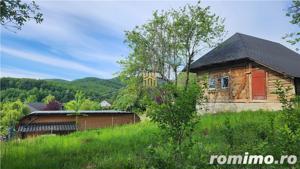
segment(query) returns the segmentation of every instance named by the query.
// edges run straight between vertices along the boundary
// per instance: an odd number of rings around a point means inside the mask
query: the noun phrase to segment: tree
[[[163,144],[157,149],[154,146],[154,161],[151,161],[154,168],[189,168],[187,163],[187,158],[191,149],[193,145],[192,139],[192,135],[194,131],[195,126],[199,119],[197,115],[196,105],[203,102],[204,98],[204,89],[195,82],[194,83],[190,83],[186,90],[184,86],[179,86],[177,87],[173,84],[169,84],[162,87],[158,89],[154,95],[156,101],[151,101],[148,109],[147,110],[147,114],[154,123],[158,124],[162,131],[165,135],[165,139]],[[165,152],[171,152],[166,159],[159,154],[160,153],[159,149],[165,149],[164,153]],[[165,166],[156,166],[156,165],[161,165],[161,161],[165,161],[162,163],[167,165]],[[158,164],[156,160],[160,161]]]
[[[20,30],[23,25],[28,21],[32,19],[33,19],[37,22],[35,23],[40,23],[43,21],[43,17],[42,13],[38,12],[40,9],[38,5],[33,1],[30,3],[24,3],[20,1],[22,0],[2,0],[0,1],[1,21],[1,25],[5,27],[7,29],[12,28]]]
[[[135,112],[138,113],[142,113],[146,110],[146,106],[143,102],[142,100],[144,93],[145,88],[141,85],[142,81],[141,77],[131,77],[125,80],[124,80],[127,84],[128,85],[121,90],[120,91],[116,99],[113,103],[113,107],[117,109]]]
[[[279,100],[282,105],[283,110],[280,114],[279,119],[281,123],[282,124],[277,127],[278,135],[278,140],[276,140],[277,147],[280,147],[281,150],[287,154],[295,154],[299,153],[298,148],[300,144],[300,120],[299,122],[300,116],[299,102],[300,98],[296,96],[294,99],[291,92],[292,89],[289,85],[288,87],[284,86],[282,82],[278,80],[274,83],[276,88],[275,94],[277,94]]]
[[[200,2],[195,5],[187,5],[177,10],[173,10],[158,12],[154,12],[152,20],[145,24],[130,31],[126,32],[126,42],[132,50],[128,57],[120,62],[123,68],[120,75],[127,85],[120,93],[116,101],[116,105],[122,107],[146,112],[146,114],[153,122],[157,123],[165,137],[165,142],[156,149],[150,152],[156,152],[150,168],[188,168],[185,163],[188,152],[192,147],[192,135],[197,119],[196,105],[202,104],[205,100],[204,93],[205,86],[200,86],[197,80],[190,80],[190,70],[193,59],[199,52],[206,48],[216,45],[222,36],[224,31],[223,19],[211,13],[209,7],[201,8]],[[155,86],[151,86],[143,85],[143,80],[144,72],[152,72],[158,75],[165,83]],[[180,65],[185,65],[186,76],[180,76],[184,79],[184,85],[177,85],[177,71]],[[162,148],[164,153],[162,158],[159,157]],[[170,76],[170,72],[174,74],[175,80]],[[165,163],[167,166],[160,166]]]
[[[126,32],[126,39],[125,41],[132,50],[130,54],[127,59],[121,61],[120,64],[124,67],[124,71],[122,71],[121,76],[125,74],[125,77],[140,77],[146,72],[151,72],[157,74],[159,78],[165,81],[169,82],[173,79],[172,76],[173,74],[176,82],[177,82],[177,75],[179,66],[183,65],[180,51],[181,47],[179,42],[177,38],[175,27],[172,16],[169,12],[161,12],[155,11],[153,15],[153,19],[147,23],[139,27],[137,26],[134,30]]]
[[[50,94],[44,98],[43,101],[45,104],[49,104],[51,102],[55,101],[55,96],[54,96]]]
[[[185,88],[187,88],[189,81],[189,76],[191,65],[194,60],[194,57],[202,50],[208,47],[208,48],[212,47],[218,43],[224,32],[224,19],[221,18],[210,12],[210,7],[204,8],[200,7],[200,0],[197,5],[188,5],[178,10],[172,10],[171,13],[174,19],[174,23],[176,32],[179,38],[178,42],[182,48],[181,48],[185,64],[186,78],[185,84]]]
[[[75,99],[65,104],[65,108],[68,110],[73,110],[74,112],[74,113],[76,120],[76,127],[78,124],[78,117],[80,114],[80,109],[83,103],[84,103],[85,97],[83,93],[84,92],[78,91],[77,92],[75,95]]]
[[[97,101],[93,101],[89,99],[85,99],[82,104],[80,108],[82,110],[98,110],[100,109],[100,105]]]
[[[177,87],[178,75],[178,70],[180,66],[185,65],[186,76],[185,77],[185,88],[187,89],[190,77],[190,70],[193,59],[199,52],[206,48],[216,45],[223,35],[224,31],[223,19],[211,13],[209,7],[204,8],[200,7],[200,1],[195,5],[187,5],[177,10],[171,9],[173,10],[158,12],[159,11],[154,12],[153,17],[148,23],[138,26],[131,31],[126,31],[126,39],[125,41],[132,50],[127,58],[119,62],[123,69],[120,75],[121,78],[127,86],[122,90],[117,98],[115,106],[128,107],[136,106],[140,109],[143,109],[143,105],[139,100],[144,99],[143,95],[148,88],[143,86],[143,74],[146,72],[152,72],[159,75],[159,78],[168,83],[172,83],[173,79]],[[170,73],[174,75],[175,79],[171,77]],[[136,95],[132,97],[124,97],[125,95],[129,96]]]
[[[292,4],[287,10],[286,16],[291,17],[291,19],[290,23],[299,27],[300,27],[300,0],[293,0],[292,3]],[[288,42],[293,45],[294,45],[300,42],[300,32],[295,32],[287,34],[282,38],[287,39],[287,43]]]
[[[25,103],[32,103],[37,101],[37,99],[36,95],[30,95],[26,98]]]
[[[29,108],[23,104],[20,100],[18,100],[14,102],[9,102],[1,103],[0,110],[1,108],[0,119],[1,117],[0,124],[1,124],[0,131],[1,132],[0,134],[4,136],[8,134],[9,138],[11,137],[14,130],[15,126],[20,118],[30,112]]]

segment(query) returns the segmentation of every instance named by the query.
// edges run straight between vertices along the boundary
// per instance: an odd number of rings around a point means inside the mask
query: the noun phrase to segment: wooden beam
[[[248,102],[252,102],[252,63],[249,63],[248,66],[248,84],[249,88],[248,97]]]

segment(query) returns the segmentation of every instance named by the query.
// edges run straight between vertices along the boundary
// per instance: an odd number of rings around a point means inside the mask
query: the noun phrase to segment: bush
[[[147,114],[153,122],[155,122],[162,130],[163,134],[164,142],[152,148],[150,152],[152,158],[151,163],[153,164],[152,167],[157,168],[182,168],[188,166],[187,161],[188,153],[191,149],[193,147],[192,134],[194,132],[195,126],[199,119],[197,115],[196,105],[203,97],[203,92],[201,88],[195,83],[190,83],[187,89],[170,84],[165,85],[157,90],[153,95],[154,101],[150,102],[150,106],[147,110]]]

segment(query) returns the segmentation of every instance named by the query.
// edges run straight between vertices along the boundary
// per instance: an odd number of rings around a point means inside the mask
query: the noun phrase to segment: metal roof
[[[18,132],[44,132],[67,131],[74,131],[76,130],[76,126],[75,122],[54,122],[50,123],[38,123],[24,124],[20,124],[18,128]]]
[[[80,114],[132,114],[132,112],[123,111],[115,110],[79,110]],[[35,111],[29,114],[30,115],[41,115],[48,114],[46,115],[57,114],[73,114],[76,112],[74,111],[57,110],[53,111]]]
[[[31,112],[36,111],[40,111],[45,109],[46,108],[46,104],[38,102],[33,102],[35,103],[29,103],[28,106],[30,108]]]
[[[191,71],[194,72],[198,69],[208,66],[216,65],[216,64],[245,59],[248,59],[260,64],[280,73],[294,77],[300,77],[300,55],[297,53],[278,43],[239,33],[236,33],[217,47],[212,50],[191,64]]]

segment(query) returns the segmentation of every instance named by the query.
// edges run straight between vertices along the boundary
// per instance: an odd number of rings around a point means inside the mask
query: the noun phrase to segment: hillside
[[[103,169],[130,168],[146,168],[149,151],[149,146],[154,145],[162,141],[159,135],[159,130],[153,123],[147,122],[142,122],[137,124],[111,128],[78,132],[64,136],[44,136],[18,141],[18,140],[6,143],[1,143],[1,168],[16,168],[29,169],[36,168],[51,169],[55,168],[68,169],[74,169],[87,168],[91,169],[98,168]],[[196,168],[210,169],[241,168],[249,169],[260,168],[277,168],[273,165],[262,166],[252,165],[237,166],[219,165],[208,165],[210,155],[217,154],[243,154],[246,152],[253,154],[265,154],[280,155],[281,149],[275,146],[273,142],[268,142],[272,137],[272,127],[278,126],[279,122],[275,120],[274,123],[269,121],[277,116],[278,112],[266,112],[256,111],[258,112],[225,113],[214,115],[206,115],[201,117],[193,138],[196,144],[191,153]],[[227,133],[232,133],[232,140],[233,146],[230,146],[230,141]],[[228,120],[230,125],[225,122]],[[297,164],[296,169],[300,165]],[[282,168],[287,168],[281,165]]]
[[[54,83],[59,85],[71,87],[77,90],[81,90],[86,92],[90,94],[89,95],[93,96],[93,93],[96,93],[101,94],[101,97],[111,98],[112,94],[115,94],[119,89],[123,87],[123,85],[119,79],[118,78],[108,79],[102,79],[94,77],[85,77],[87,78],[78,79],[71,81],[67,81],[59,79],[49,79],[46,81],[54,82]]]
[[[43,98],[49,94],[54,95],[58,100],[62,102],[66,102],[74,98],[74,96],[77,90],[83,91],[88,98],[99,101],[104,99],[111,100],[117,93],[119,89],[123,86],[121,82],[118,78],[108,79],[102,79],[91,77],[69,81],[58,79],[49,79],[41,80],[21,78],[0,78],[1,90],[1,101],[15,100],[18,99],[25,100],[28,96],[33,95],[37,96],[37,101],[41,101]]]

